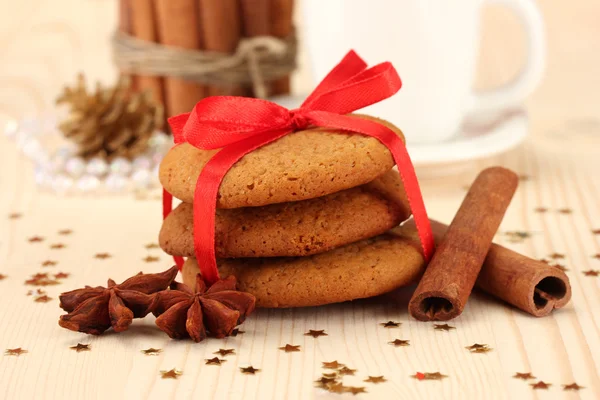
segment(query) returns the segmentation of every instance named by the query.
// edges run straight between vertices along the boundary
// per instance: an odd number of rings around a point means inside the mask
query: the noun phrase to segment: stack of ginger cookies
[[[315,128],[292,133],[246,155],[232,167],[224,177],[218,193],[215,238],[218,269],[223,278],[233,275],[237,278],[239,290],[254,294],[258,307],[299,307],[320,305],[376,296],[415,282],[423,273],[424,261],[419,252],[407,247],[415,246],[414,241],[407,241],[396,227],[410,216],[410,210],[399,174],[394,169],[394,161],[388,149],[375,138],[323,128]],[[168,192],[182,201],[164,221],[159,239],[162,249],[171,255],[188,257],[182,270],[184,282],[193,288],[199,268],[194,256],[193,237],[193,202],[195,185],[202,168],[218,150],[200,150],[188,144],[182,144],[171,149],[162,161],[159,174],[161,183]],[[353,115],[383,123],[404,139],[400,130],[386,121],[361,115]]]

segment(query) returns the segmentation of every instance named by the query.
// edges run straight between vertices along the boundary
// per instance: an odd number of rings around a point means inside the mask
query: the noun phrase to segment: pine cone
[[[78,154],[85,159],[96,157],[111,159],[119,156],[131,159],[147,150],[149,140],[155,131],[163,126],[164,122],[163,106],[152,102],[150,92],[134,93],[130,88],[130,81],[122,76],[114,88],[104,88],[98,83],[94,93],[89,93],[84,77],[81,73],[74,88],[66,87],[61,95],[57,98],[56,103],[70,105],[70,116],[60,124],[59,128],[64,135],[75,142],[79,149]]]

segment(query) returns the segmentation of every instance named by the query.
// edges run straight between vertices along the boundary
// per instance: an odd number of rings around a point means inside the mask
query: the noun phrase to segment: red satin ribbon
[[[188,143],[200,149],[222,149],[210,159],[201,172],[196,185],[194,196],[194,247],[201,273],[206,282],[210,284],[219,279],[215,255],[215,219],[217,194],[223,177],[236,162],[245,155],[292,132],[305,129],[310,126],[325,127],[375,137],[390,150],[399,170],[419,234],[425,259],[430,259],[434,249],[433,237],[420,189],[410,158],[403,142],[392,130],[376,122],[345,115],[390,97],[400,89],[401,81],[394,67],[388,61],[368,69],[366,63],[352,50],[324,79],[298,109],[290,110],[268,101],[250,98],[219,96],[205,98],[198,103],[192,112],[169,118],[176,144]],[[163,215],[166,219],[172,208],[172,196],[164,190]],[[180,267],[183,261],[179,256],[175,261]]]

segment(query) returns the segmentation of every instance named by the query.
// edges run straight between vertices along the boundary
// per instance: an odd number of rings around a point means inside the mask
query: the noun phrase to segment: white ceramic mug
[[[399,93],[389,99],[364,109],[368,113],[389,120],[400,127],[411,143],[432,143],[447,140],[456,134],[464,117],[476,111],[502,108],[522,101],[538,84],[543,74],[545,51],[542,18],[533,0],[303,0],[305,33],[304,37],[315,79],[319,82],[349,49],[355,49],[370,65],[390,60],[401,75],[403,86]],[[505,5],[516,13],[525,27],[528,40],[528,59],[516,80],[500,88],[481,93],[474,93],[472,89],[479,46],[481,6],[490,3]]]

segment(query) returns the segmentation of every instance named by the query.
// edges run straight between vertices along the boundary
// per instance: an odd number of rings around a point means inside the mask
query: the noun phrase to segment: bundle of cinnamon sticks
[[[120,0],[119,30],[143,40],[186,49],[233,53],[242,37],[271,36],[285,38],[293,33],[292,21],[294,0]],[[228,87],[201,84],[179,78],[137,75],[131,77],[135,90],[151,92],[155,100],[165,105],[167,117],[190,111],[197,102],[204,97],[218,95],[228,95],[253,96],[251,88],[232,85]],[[290,89],[289,76],[269,83],[269,94],[274,95],[288,94]]]

